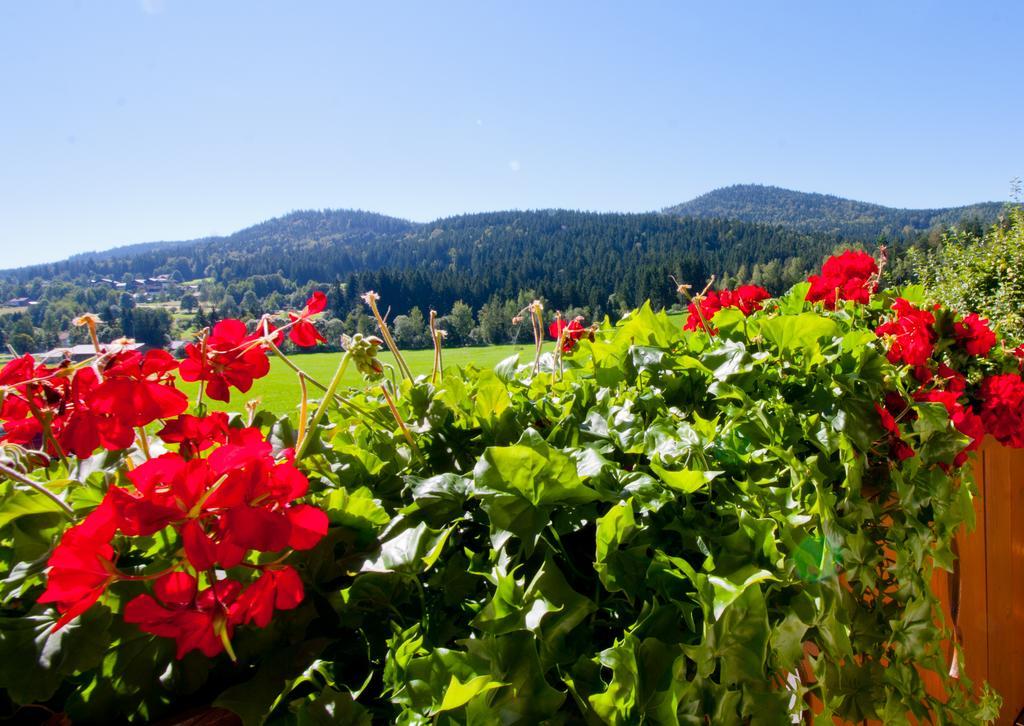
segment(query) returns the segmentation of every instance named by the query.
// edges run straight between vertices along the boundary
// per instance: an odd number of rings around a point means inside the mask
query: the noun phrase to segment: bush
[[[918,289],[873,294],[875,278],[852,277],[845,261],[826,267],[808,303],[808,283],[773,301],[751,288],[694,299],[686,333],[646,305],[612,326],[552,325],[556,348],[531,361],[508,359],[492,370],[448,370],[433,383],[423,377],[336,395],[340,373],[350,362],[378,381],[377,339],[348,338],[338,375],[299,429],[264,413],[234,420],[180,417],[170,372],[132,382],[166,403],[154,419],[168,422],[155,437],[95,445],[63,465],[52,442],[77,441],[56,418],[47,441],[17,439],[12,409],[5,408],[9,477],[0,511],[5,562],[0,677],[13,709],[36,702],[80,720],[153,719],[211,704],[235,711],[247,722],[546,723],[788,723],[812,693],[837,717],[901,722],[907,714],[969,724],[993,718],[999,698],[950,677],[939,643],[948,635],[929,585],[933,567],[951,567],[953,532],[971,516],[971,488],[959,468],[986,430],[1017,446],[1024,387],[1017,362],[977,323],[925,305]],[[182,365],[180,374],[225,395],[238,374],[259,375],[261,338],[222,322]],[[56,600],[67,565],[60,557],[102,528],[111,550],[94,549],[106,562],[84,586],[100,600],[90,607]],[[11,397],[32,395],[31,386],[58,384],[20,359],[0,373]],[[177,502],[171,474],[151,476],[158,456],[184,462],[180,481],[196,502]],[[939,674],[946,698],[925,693],[923,672]],[[61,612],[68,625],[51,631]]]
[[[975,312],[990,320],[993,326],[1008,340],[1017,344],[1024,343],[1024,207],[1014,205],[1007,208],[1006,218],[981,235],[964,232],[949,233],[935,252],[928,254],[913,249],[911,259],[915,272],[930,296],[952,309],[964,312]]]

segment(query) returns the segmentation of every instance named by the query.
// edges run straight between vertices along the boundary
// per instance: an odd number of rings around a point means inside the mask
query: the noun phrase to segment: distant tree
[[[191,293],[185,293],[181,298],[179,305],[182,311],[187,312],[193,312],[198,306],[198,301],[195,295]]]
[[[237,317],[241,311],[236,299],[226,292],[216,307],[217,312],[220,317]]]
[[[9,343],[16,353],[22,354],[33,352],[37,344],[35,336],[35,332],[30,319],[27,315],[19,315],[14,325],[12,333],[10,336]]]
[[[446,342],[450,345],[464,345],[470,342],[470,334],[475,324],[472,307],[458,299],[453,305],[451,310],[443,319],[443,326],[447,331],[449,336]]]
[[[371,316],[365,313],[363,307],[358,307],[352,309],[344,319],[344,332],[349,335],[357,333],[364,335],[379,334],[377,330],[377,324]]]
[[[260,300],[252,289],[248,289],[243,296],[240,303],[240,306],[243,312],[253,317],[258,317],[262,312]]]
[[[909,257],[920,281],[934,299],[963,314],[977,312],[1005,337],[1015,343],[1024,342],[1024,206],[1016,205],[1007,210],[1005,222],[994,224],[980,236],[972,231],[963,232],[951,231],[937,250],[929,251],[912,249]]]
[[[133,312],[134,338],[139,342],[155,347],[162,347],[167,344],[173,320],[169,312],[163,308],[136,307]]]
[[[318,326],[327,341],[326,346],[331,349],[335,350],[340,348],[340,342],[342,334],[345,333],[345,326],[344,321],[334,317],[323,320]]]
[[[396,342],[400,347],[413,348],[423,348],[429,344],[429,336],[427,332],[425,319],[421,310],[417,307],[413,307],[407,315],[397,316],[394,320],[394,335]]]

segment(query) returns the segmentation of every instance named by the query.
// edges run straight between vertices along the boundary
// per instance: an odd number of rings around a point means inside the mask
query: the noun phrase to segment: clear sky
[[[422,221],[467,211],[553,207],[633,211],[660,209],[725,184],[757,182],[899,206],[941,206],[1008,198],[1011,179],[1024,175],[1023,2],[748,2],[453,2],[286,2],[178,0],[2,0],[0,9],[0,269],[126,243],[226,233],[298,208],[358,207]]]

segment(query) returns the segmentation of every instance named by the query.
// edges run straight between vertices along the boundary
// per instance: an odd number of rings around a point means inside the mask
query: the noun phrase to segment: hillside
[[[0,293],[11,297],[32,292],[20,290],[35,280],[81,282],[96,278],[174,274],[179,281],[206,278],[237,291],[253,282],[261,299],[274,290],[287,293],[280,280],[296,285],[345,283],[349,295],[365,289],[379,289],[399,313],[415,305],[447,309],[459,298],[478,308],[495,294],[508,300],[531,288],[561,308],[587,304],[593,311],[607,308],[609,296],[617,294],[622,301],[634,305],[649,297],[665,305],[676,301],[669,275],[700,285],[709,277],[774,262],[776,279],[763,281],[775,288],[790,282],[779,277],[782,266],[789,260],[794,278],[815,265],[840,242],[834,237],[736,221],[682,218],[656,213],[638,214],[592,213],[564,210],[498,212],[455,216],[422,225],[360,211],[299,211],[223,237],[111,253],[76,257],[65,261],[6,272]]]
[[[965,220],[989,224],[997,218],[1003,207],[1000,202],[988,202],[958,207],[929,209],[899,209],[822,194],[799,192],[772,186],[748,184],[730,186],[712,191],[687,202],[664,209],[667,214],[713,219],[729,219],[784,226],[801,231],[838,235],[845,238],[872,242],[882,235],[894,239],[907,239],[938,226],[947,227]]]
[[[306,210],[295,212],[254,225],[229,235],[191,240],[151,242],[121,246],[104,251],[78,254],[62,261],[19,268],[0,272],[7,279],[26,280],[36,277],[69,279],[81,276],[119,277],[124,274],[150,275],[169,267],[188,277],[205,276],[204,270],[209,261],[229,259],[249,261],[265,260],[271,272],[283,271],[281,251],[303,248],[363,246],[380,236],[406,233],[416,227],[412,222],[374,213],[355,210]],[[319,279],[314,273],[321,269],[317,259],[310,255],[313,267],[294,269],[293,277],[310,276],[306,279]]]

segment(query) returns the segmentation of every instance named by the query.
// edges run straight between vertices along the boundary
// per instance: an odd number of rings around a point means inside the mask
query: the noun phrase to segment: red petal
[[[297,345],[301,347],[311,347],[317,345],[318,342],[326,342],[326,340],[312,324],[305,320],[300,320],[293,325],[288,334],[290,339]]]
[[[182,607],[189,605],[193,600],[197,591],[197,579],[186,572],[178,571],[163,575],[154,582],[154,590],[158,598],[166,604]]]
[[[326,295],[320,291],[315,291],[307,301],[305,307],[305,315],[311,315],[316,314],[321,312],[325,309],[327,301]]]
[[[312,548],[326,535],[328,528],[328,519],[326,514],[318,508],[309,505],[299,504],[285,510],[291,529],[287,545],[296,550],[306,550]]]
[[[182,528],[182,535],[186,557],[196,570],[205,570],[210,568],[217,562],[217,552],[215,544],[208,537],[198,522],[191,520]]]
[[[288,518],[279,513],[256,507],[240,506],[229,510],[227,532],[231,542],[245,548],[266,552],[284,549],[288,545],[291,529]]]

